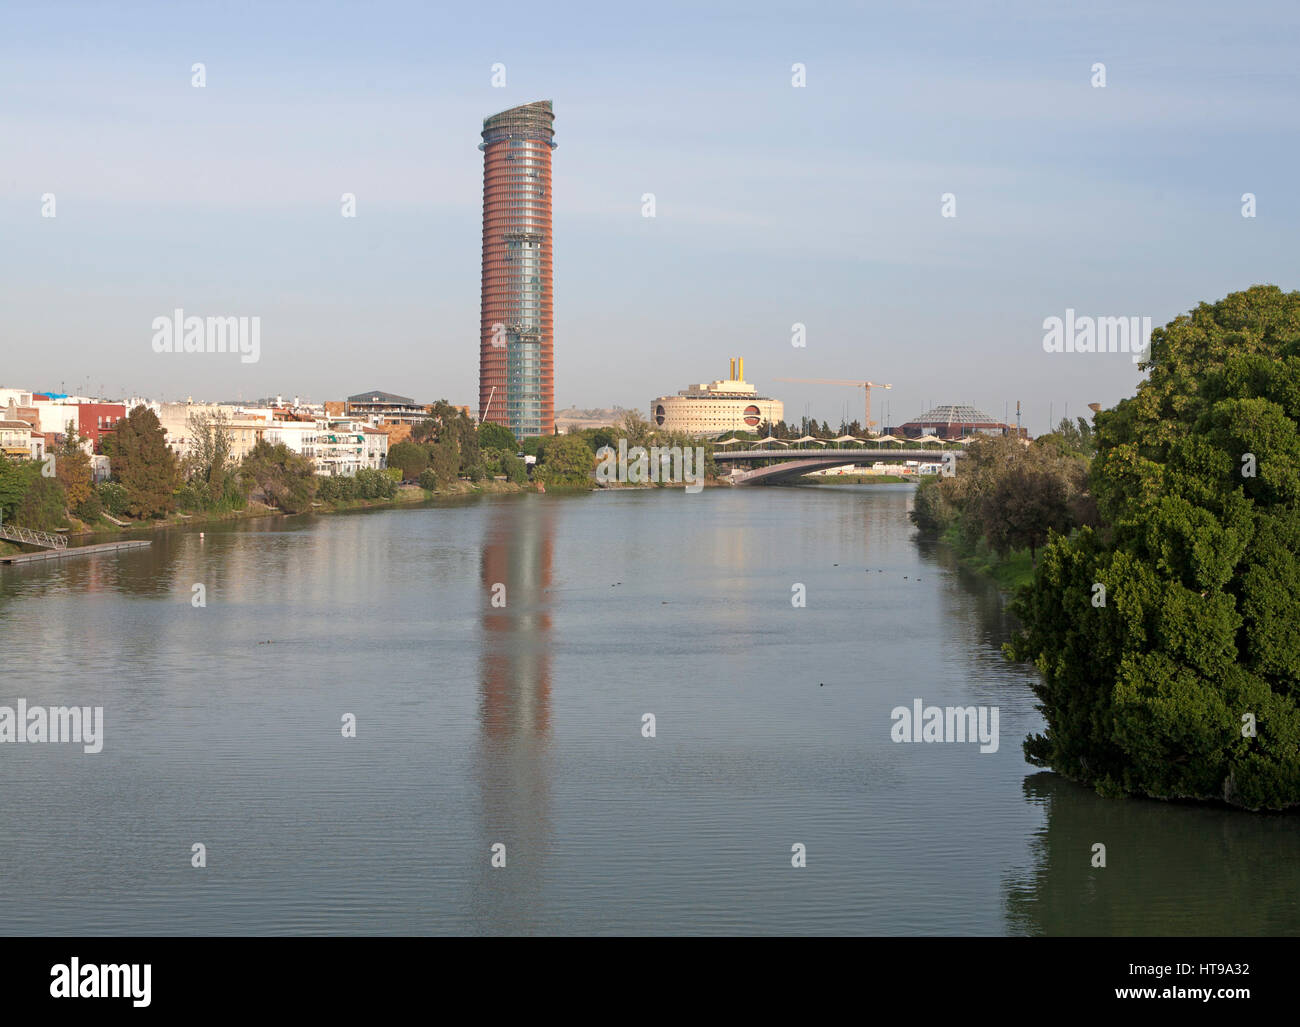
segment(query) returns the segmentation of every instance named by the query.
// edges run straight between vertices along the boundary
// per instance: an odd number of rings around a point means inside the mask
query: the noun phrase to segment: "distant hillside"
[[[560,430],[590,428],[610,426],[624,413],[624,408],[616,406],[611,408],[579,408],[573,406],[555,412],[555,421]]]

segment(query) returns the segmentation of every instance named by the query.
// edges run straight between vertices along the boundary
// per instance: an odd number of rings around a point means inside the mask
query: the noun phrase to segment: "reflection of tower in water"
[[[548,503],[512,503],[500,505],[491,518],[482,551],[481,570],[485,601],[483,620],[481,720],[485,742],[540,740],[549,733],[550,652],[549,647],[550,615],[548,590],[551,583],[553,551],[553,519]]]
[[[507,846],[507,870],[492,870],[483,898],[492,908],[489,921],[508,931],[527,927],[514,919],[530,914],[520,897],[535,894],[535,876],[548,847],[548,813],[551,646],[550,595],[554,538],[554,507],[544,499],[500,503],[490,517],[481,557],[482,603],[479,782],[482,796],[483,868],[488,868],[488,846],[501,841]]]

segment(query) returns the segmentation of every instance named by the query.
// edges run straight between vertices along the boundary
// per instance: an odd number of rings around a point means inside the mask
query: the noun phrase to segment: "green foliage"
[[[913,507],[909,515],[914,524],[923,532],[930,534],[941,534],[950,526],[954,524],[960,513],[950,490],[946,490],[941,486],[944,479],[938,476],[930,476],[922,480],[914,492]]]
[[[460,462],[459,444],[456,435],[447,431],[433,446],[431,456],[430,468],[434,473],[440,487],[447,487],[457,481]]]
[[[92,489],[86,499],[73,510],[75,516],[88,525],[92,525],[99,521],[103,513],[103,507],[97,492]]]
[[[511,453],[503,453],[500,459],[501,470],[510,482],[516,484],[524,484],[528,481],[527,467],[524,461]]]
[[[362,500],[392,500],[396,494],[398,482],[387,470],[364,468],[357,471],[356,476],[317,476],[315,480],[315,497],[324,502],[335,503]]]
[[[1079,416],[1075,423],[1063,418],[1051,434],[1040,436],[1035,442],[1041,445],[1049,445],[1066,454],[1073,454],[1090,458],[1096,453],[1096,437],[1091,422]]]
[[[107,481],[99,484],[96,488],[96,493],[104,511],[111,516],[120,517],[125,514],[129,503],[129,496],[125,487],[116,481]]]
[[[15,512],[24,499],[33,479],[40,475],[40,463],[28,460],[16,460],[0,455],[0,521],[12,521]]]
[[[176,456],[166,445],[165,433],[155,413],[146,407],[138,406],[117,424],[115,431],[102,444],[110,458],[113,478],[127,490],[126,514],[139,518],[164,516],[174,508],[174,493],[179,483],[179,468]]]
[[[955,527],[966,550],[981,540],[1003,557],[1015,550],[1028,549],[1032,561],[1053,532],[1067,533],[1082,525],[1094,523],[1097,515],[1087,485],[1087,460],[1058,445],[1054,439],[1027,446],[1013,437],[979,437],[969,445],[953,476],[936,476],[918,486],[910,518],[923,531],[941,533]]]
[[[1204,304],[1153,333],[1147,377],[1133,397],[1098,415],[1091,481],[1103,526],[1048,543],[1032,583],[1015,605],[1024,629],[1007,649],[1011,658],[1035,662],[1043,679],[1036,689],[1048,727],[1025,743],[1026,758],[1109,794],[1220,800],[1251,809],[1300,806],[1300,294],[1258,285],[1214,304]],[[1095,585],[1105,586],[1105,605],[1094,605]],[[1242,728],[1253,717],[1256,735]]]
[[[237,509],[246,505],[247,495],[242,479],[236,473],[236,462],[232,456],[233,436],[225,413],[210,414],[200,411],[187,416],[188,453],[180,468],[187,484],[178,493],[178,502],[185,510]]]
[[[548,485],[575,486],[592,484],[595,459],[594,452],[580,435],[545,436],[541,441],[535,473],[537,477]]]
[[[260,439],[242,462],[240,472],[248,490],[260,492],[265,502],[287,513],[302,513],[310,508],[316,493],[318,479],[314,472],[314,463],[309,459],[292,451],[283,443],[272,444]]]
[[[63,486],[57,477],[46,477],[38,472],[30,477],[28,487],[17,507],[13,520],[16,524],[35,529],[50,531],[66,525],[67,500]],[[40,464],[34,464],[38,469]]]
[[[428,448],[424,445],[403,441],[390,447],[387,459],[389,468],[397,469],[405,480],[416,480],[429,465],[430,457]]]
[[[421,473],[418,480],[420,487],[432,492],[438,490],[438,481],[436,473],[430,468]]]
[[[367,500],[374,500],[378,499],[391,500],[396,494],[397,482],[383,471],[374,469],[364,468],[357,471],[355,477],[359,498]]]
[[[457,411],[457,417],[454,423],[458,445],[459,461],[459,472],[473,480],[481,480],[482,474],[480,466],[481,462],[478,431],[474,422]],[[478,468],[478,478],[473,472]]]
[[[486,422],[478,427],[478,438],[480,449],[485,453],[491,451],[515,454],[518,450],[518,443],[511,431],[504,426],[491,422]]]

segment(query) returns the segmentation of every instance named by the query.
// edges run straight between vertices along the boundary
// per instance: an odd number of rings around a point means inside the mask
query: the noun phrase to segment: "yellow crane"
[[[859,387],[864,389],[865,401],[865,413],[864,430],[870,434],[875,423],[871,419],[871,389],[876,388],[891,389],[893,385],[860,380],[789,378],[776,378],[775,380],[785,382]]]

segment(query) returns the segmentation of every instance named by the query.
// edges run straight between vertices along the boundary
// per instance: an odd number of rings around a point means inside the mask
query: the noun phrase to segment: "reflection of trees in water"
[[[1011,933],[1054,935],[1300,935],[1300,816],[1252,814],[1223,808],[1132,799],[1106,799],[1053,773],[1041,772],[1025,778],[1025,798],[1044,810],[1046,827],[1032,839],[1033,867],[1012,872],[1004,882],[1007,927]],[[1107,867],[1094,869],[1091,864],[1094,843],[1106,844]]]
[[[1019,626],[1009,607],[1010,596],[1004,594],[994,580],[963,567],[950,546],[934,538],[921,536],[914,539],[919,553],[924,562],[953,573],[961,583],[960,603],[963,616],[978,628],[982,642],[994,651],[1000,653],[1002,644],[1010,639]]]
[[[1043,810],[1045,827],[1031,838],[1032,866],[1011,870],[1004,878],[1005,914],[1009,933],[1043,935],[1300,935],[1300,815],[1263,816],[1224,808],[1133,799],[1104,799],[1091,790],[1046,771],[1027,776],[1022,786],[1027,801]],[[923,561],[954,574],[960,583],[944,613],[949,622],[970,624],[978,633],[972,638],[996,652],[1018,627],[999,588],[992,580],[961,567],[950,547],[934,539],[915,540]],[[1107,867],[1092,868],[1092,845],[1106,844]],[[1033,670],[1007,663],[1007,675],[1034,674]]]
[[[70,556],[54,561],[40,561],[30,564],[5,567],[0,572],[0,598],[11,598],[60,590],[84,595],[103,592],[142,597],[167,596],[175,587],[179,547],[167,531],[133,532],[114,537],[93,537],[89,540],[94,543],[143,539],[154,543],[145,549],[117,551],[88,556]]]
[[[549,845],[551,637],[550,597],[545,592],[552,584],[555,504],[539,499],[496,504],[489,519],[481,557],[480,745],[477,768],[482,812],[482,869],[474,900],[480,920],[509,933],[540,927],[539,911],[524,902],[540,892],[537,876]],[[493,870],[489,863],[489,847],[498,840],[507,846],[507,870]],[[495,585],[505,585],[505,607],[492,607],[491,599]]]

